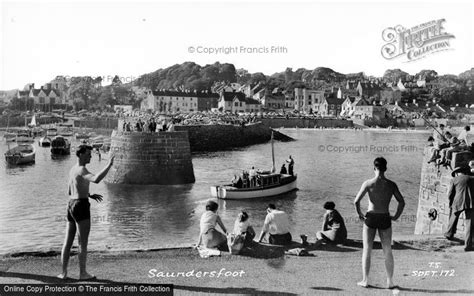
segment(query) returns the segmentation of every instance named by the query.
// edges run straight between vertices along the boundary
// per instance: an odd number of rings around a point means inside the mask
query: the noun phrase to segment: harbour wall
[[[349,128],[353,127],[353,123],[351,120],[335,119],[328,119],[306,118],[291,118],[258,118],[258,120],[262,122],[262,124],[268,127],[274,128],[278,128],[282,127],[287,128],[296,128],[294,127],[303,128],[318,128],[322,127],[327,128]]]
[[[241,147],[268,142],[271,138],[271,129],[268,127],[261,123],[252,124],[243,126],[235,125],[189,125],[177,126],[174,128],[178,131],[187,131],[189,136],[190,145],[193,152],[212,151],[227,150],[237,147]]]
[[[188,136],[186,131],[151,133],[128,132],[113,130],[111,138],[111,151],[115,156],[114,163],[106,177],[105,181],[109,183],[147,185],[168,185],[194,183],[195,179]]]
[[[222,124],[204,125],[175,125],[175,131],[187,132],[189,141],[191,152],[215,151],[226,150],[238,147],[242,147],[250,145],[259,144],[267,142],[271,139],[271,129],[267,126],[259,122],[243,125]],[[138,118],[127,117],[125,122],[129,122],[133,127],[138,119]],[[123,131],[123,119],[120,119],[117,127],[118,131]],[[278,136],[285,137],[280,133],[276,131],[275,139],[279,139]],[[131,132],[129,133],[143,134],[147,134],[151,132]],[[161,133],[168,133],[166,132],[158,132]]]
[[[437,166],[433,163],[427,163],[431,157],[433,147],[426,147],[424,151],[424,157],[422,167],[418,201],[417,219],[415,227],[415,234],[443,234],[447,229],[449,218],[450,209],[449,208],[448,191],[450,183],[453,177],[451,175],[451,169]],[[455,168],[460,166],[467,165],[470,160],[474,159],[474,155],[469,152],[452,153],[451,167]],[[460,218],[457,227],[457,233],[463,234],[465,230],[464,219],[464,212]]]

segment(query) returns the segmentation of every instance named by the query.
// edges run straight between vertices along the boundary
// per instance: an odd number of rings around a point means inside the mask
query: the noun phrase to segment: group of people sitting
[[[228,244],[228,236],[234,236],[238,235],[242,237],[243,246],[250,246],[253,242],[256,234],[250,222],[248,213],[244,211],[240,213],[235,221],[233,231],[229,232],[223,223],[220,217],[217,213],[218,205],[215,201],[208,201],[206,205],[206,211],[202,214],[200,222],[200,233],[197,247],[202,246],[206,248],[225,248]],[[292,241],[292,236],[290,232],[290,221],[287,213],[279,209],[273,204],[269,204],[266,210],[267,214],[260,234],[257,241],[261,243],[268,233],[268,243],[276,245],[289,245]],[[316,245],[327,242],[338,244],[344,243],[347,237],[347,232],[343,217],[335,208],[334,202],[327,202],[323,205],[325,210],[324,219],[321,230],[316,233]],[[303,244],[306,244],[306,236],[302,234]],[[217,224],[221,228],[222,232],[217,230]]]
[[[140,118],[133,126],[130,121],[128,122],[124,120],[122,128],[123,128],[123,131],[152,132],[151,133],[155,132],[166,131],[174,131],[174,124],[175,124],[174,120],[170,120],[168,123],[166,120],[162,120],[158,122],[157,123],[153,117],[143,121]]]
[[[429,146],[433,146],[432,153],[430,159],[428,163],[434,162],[438,165],[450,166],[451,159],[454,152],[469,151],[471,147],[467,139],[467,136],[470,130],[470,126],[465,126],[458,136],[459,137],[454,137],[450,132],[445,130],[445,126],[442,124],[439,125],[439,130],[435,130],[433,136],[428,137]]]

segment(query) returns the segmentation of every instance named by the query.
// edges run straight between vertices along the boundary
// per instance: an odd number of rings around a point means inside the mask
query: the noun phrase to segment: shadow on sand
[[[69,278],[65,280],[62,280],[53,276],[11,272],[0,272],[0,277],[7,277],[22,278],[22,279],[39,281],[44,283],[65,284],[77,284],[86,282],[90,283],[103,284],[136,285],[143,285],[147,286],[155,283],[135,283],[115,281],[97,278],[93,280],[85,281],[81,281],[77,279],[73,279]],[[235,288],[231,287],[225,288],[188,286],[180,285],[174,285],[174,291],[178,290],[194,292],[200,292],[216,294],[237,294],[260,295],[294,296],[298,294],[270,291],[264,291],[253,288]]]

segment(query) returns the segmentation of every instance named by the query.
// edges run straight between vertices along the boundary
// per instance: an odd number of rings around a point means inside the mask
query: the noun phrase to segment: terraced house
[[[199,111],[209,111],[213,108],[216,108],[219,95],[214,93],[191,91],[178,91],[164,90],[152,91],[150,90],[146,92],[146,97],[142,102],[140,106],[141,110],[150,110],[162,113],[190,112]]]
[[[245,93],[241,92],[237,92],[222,92],[221,93],[218,105],[219,110],[223,111],[227,111],[233,113],[245,112],[250,113],[255,112],[259,112],[262,110],[262,106],[260,102],[254,99],[246,97]]]

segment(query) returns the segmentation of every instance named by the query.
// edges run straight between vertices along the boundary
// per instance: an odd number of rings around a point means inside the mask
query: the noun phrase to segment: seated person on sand
[[[258,241],[261,243],[266,233],[269,233],[269,243],[276,245],[287,245],[291,243],[292,237],[289,230],[290,228],[290,224],[288,214],[281,210],[277,210],[275,204],[269,204],[267,210],[267,215]]]
[[[335,203],[331,201],[324,203],[323,209],[326,209],[326,213],[324,214],[323,221],[322,230],[317,232],[316,235],[317,240],[315,244],[319,244],[323,242],[327,242],[337,244],[343,244],[347,238],[347,231],[345,225],[344,220],[340,213],[335,209]]]
[[[235,222],[234,226],[233,233],[237,235],[238,234],[244,236],[244,245],[249,245],[253,240],[256,234],[253,228],[250,224],[249,218],[248,214],[244,211],[242,211],[238,216]]]
[[[213,201],[208,201],[206,205],[206,211],[202,214],[200,222],[200,231],[199,240],[196,246],[198,247],[201,245],[206,248],[216,248],[220,246],[225,246],[227,242],[226,234],[223,234],[228,232],[227,231],[218,214],[217,215],[218,204]],[[224,233],[218,231],[216,228],[216,223],[220,226],[223,231]]]

